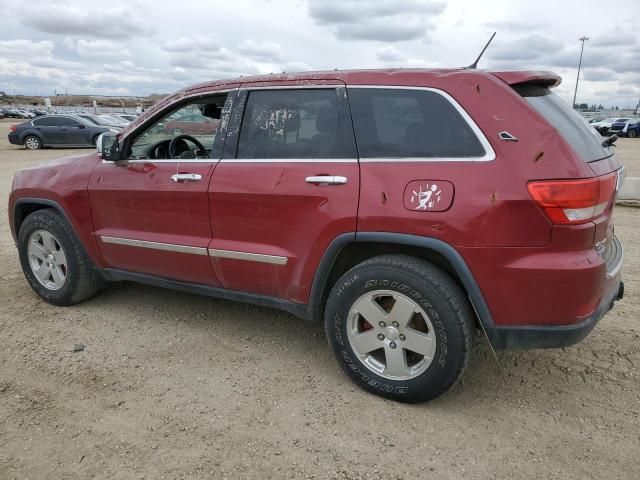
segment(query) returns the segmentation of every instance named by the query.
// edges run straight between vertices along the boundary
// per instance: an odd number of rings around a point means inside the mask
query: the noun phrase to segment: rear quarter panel
[[[505,83],[491,75],[463,71],[431,77],[427,85],[420,78],[402,77],[393,80],[396,85],[431,87],[445,91],[454,98],[473,119],[491,144],[496,154],[495,161],[460,161],[380,162],[371,162],[361,159],[361,194],[359,214],[359,231],[387,231],[432,236],[458,247],[502,246],[517,247],[545,246],[550,243],[552,230],[550,223],[530,198],[526,188],[527,182],[532,179],[589,177],[594,174],[573,152],[556,131],[530,109],[527,103]],[[413,180],[446,180],[454,183],[455,193],[451,208],[443,212],[408,211],[403,204],[403,193],[406,185]],[[497,135],[506,130],[517,138],[516,142],[502,141]]]

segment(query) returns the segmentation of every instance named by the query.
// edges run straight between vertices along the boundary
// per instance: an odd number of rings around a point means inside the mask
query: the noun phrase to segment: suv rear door
[[[246,85],[240,91],[228,130],[223,158],[216,168],[210,189],[213,238],[210,251],[216,274],[226,288],[306,303],[314,274],[321,257],[331,242],[339,235],[356,231],[359,173],[355,144],[344,84],[336,80],[323,85],[291,86],[286,84]]]

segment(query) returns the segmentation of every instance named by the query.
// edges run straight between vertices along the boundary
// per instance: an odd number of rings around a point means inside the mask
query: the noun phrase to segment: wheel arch
[[[42,146],[46,145],[45,144],[42,136],[39,132],[35,131],[29,129],[22,133],[19,138],[21,144],[24,145],[25,140],[28,136],[32,136],[37,137],[40,141]]]
[[[405,234],[385,232],[357,232],[338,236],[326,250],[316,271],[311,288],[309,303],[315,313],[316,320],[322,320],[324,305],[332,287],[342,274],[359,263],[369,258],[384,254],[405,254],[426,260],[447,272],[467,295],[478,320],[486,328],[493,328],[495,324],[490,311],[478,284],[462,256],[449,244],[436,238]]]
[[[92,262],[94,266],[98,264],[95,259],[90,253],[82,241],[82,237],[79,234],[74,223],[66,212],[59,203],[51,199],[24,197],[15,200],[12,214],[13,235],[16,243],[21,225],[28,215],[36,211],[46,209],[53,209],[63,217],[68,224],[79,243],[86,257]]]

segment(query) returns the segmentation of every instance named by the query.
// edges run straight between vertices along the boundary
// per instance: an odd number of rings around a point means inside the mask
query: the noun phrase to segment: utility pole
[[[574,92],[573,103],[572,105],[575,110],[576,107],[576,99],[580,73],[583,54],[584,46],[584,42],[590,39],[588,38],[590,37],[584,36],[579,39],[582,43],[581,48],[579,61],[578,70],[576,81],[575,91]]]

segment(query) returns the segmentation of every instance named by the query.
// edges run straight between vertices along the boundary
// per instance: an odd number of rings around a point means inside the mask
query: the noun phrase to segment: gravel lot
[[[0,479],[27,478],[171,479],[175,478],[454,479],[499,478],[640,479],[640,209],[617,207],[617,232],[626,246],[626,296],[581,345],[563,350],[498,354],[507,382],[503,382],[486,344],[480,340],[463,380],[443,397],[429,404],[411,406],[391,403],[360,391],[344,376],[333,359],[321,327],[275,311],[128,283],[116,284],[84,304],[68,308],[56,308],[39,300],[23,278],[5,214],[0,217],[0,406]],[[42,160],[79,152],[48,150],[30,152],[6,143],[7,120],[0,122],[0,198],[7,198],[14,171]],[[620,139],[618,151],[627,164],[629,175],[640,175],[640,139]],[[85,344],[85,351],[73,353],[75,344]]]

